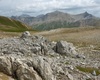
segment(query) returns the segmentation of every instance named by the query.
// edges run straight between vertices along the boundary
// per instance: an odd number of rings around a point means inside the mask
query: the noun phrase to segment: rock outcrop
[[[69,43],[65,41],[60,41],[56,43],[55,50],[57,53],[63,54],[67,55],[76,54],[75,48],[72,43]]]
[[[12,77],[17,79],[18,80],[85,80],[88,79],[87,75],[91,76],[90,77],[90,78],[94,78],[93,74],[89,73],[90,74],[82,72],[77,69],[77,66],[81,66],[91,64],[95,64],[94,62],[90,63],[88,59],[87,61],[85,56],[79,56],[78,52],[76,52],[76,50],[72,43],[69,43],[65,41],[53,42],[51,42],[42,36],[37,35],[31,36],[29,32],[24,32],[21,37],[13,38],[6,38],[0,39],[0,71]],[[98,64],[96,67],[100,68],[99,61]],[[100,79],[98,75],[98,80]],[[86,64],[81,64],[84,63]],[[73,56],[75,57],[72,57]],[[94,66],[95,68],[95,65]],[[96,72],[95,73],[96,75]],[[83,78],[84,76],[84,79]]]
[[[11,68],[12,66],[10,61],[9,58],[1,57],[0,58],[0,71],[6,73],[8,75],[12,75],[12,71]]]
[[[42,79],[38,74],[33,68],[34,67],[30,67],[25,64],[23,64],[19,66],[17,71],[16,72],[18,79],[19,80],[42,80]]]
[[[22,34],[21,38],[26,38],[32,35],[27,31],[26,31]]]

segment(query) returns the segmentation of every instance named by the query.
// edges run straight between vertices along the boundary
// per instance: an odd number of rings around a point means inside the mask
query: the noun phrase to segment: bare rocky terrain
[[[1,72],[13,78],[4,79],[0,77],[3,80],[25,80],[100,80],[100,51],[98,50],[94,50],[94,46],[92,46],[80,48],[75,47],[73,44],[66,41],[61,41],[63,40],[57,41],[50,41],[46,38],[42,36],[38,35],[32,35],[27,31],[21,35],[21,36],[9,38],[4,38],[0,39],[0,72]]]

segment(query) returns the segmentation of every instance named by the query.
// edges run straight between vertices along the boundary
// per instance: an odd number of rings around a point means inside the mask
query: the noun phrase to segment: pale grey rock
[[[41,46],[37,43],[33,43],[33,45],[31,49],[32,52],[36,54],[41,54]]]
[[[34,67],[35,67],[36,70],[40,73],[44,80],[56,80],[53,74],[53,72],[51,68],[49,63],[46,61],[45,60],[43,57],[37,57],[39,58],[34,58],[32,62]]]
[[[49,42],[45,37],[38,35],[34,35],[36,36],[32,36],[32,38],[35,43],[40,43],[38,44],[43,43],[49,43]]]
[[[39,75],[33,68],[34,67],[30,67],[25,64],[21,65],[18,67],[16,74],[17,73],[18,80],[42,80],[42,79]]]
[[[74,67],[71,65],[67,65],[67,68],[73,70],[74,70]]]
[[[16,59],[12,57],[11,56],[12,66],[12,71],[13,73],[17,71],[19,66],[24,64],[23,63],[21,60],[22,59],[17,58],[19,59]],[[13,74],[14,76],[16,75],[14,74]]]
[[[25,31],[24,33],[23,31],[23,35],[22,33],[21,38],[26,38],[32,35],[30,33],[29,31]]]
[[[57,70],[56,70],[58,74],[65,74],[65,73],[61,67],[57,66]]]
[[[12,75],[12,67],[11,69],[12,66],[9,58],[2,56],[0,56],[0,71],[8,75]]]
[[[47,54],[49,49],[48,50],[48,46],[44,43],[40,43],[41,47],[41,53],[45,55]]]
[[[66,75],[68,76],[69,80],[75,80],[71,74]]]
[[[77,53],[76,58],[81,58],[85,59],[86,57],[82,54],[78,54]]]
[[[72,43],[69,43],[65,41],[60,41],[56,43],[56,48],[54,50],[58,53],[67,55],[76,54],[75,48]]]
[[[95,69],[92,73],[93,76],[96,76],[97,75]]]
[[[71,74],[70,75],[68,71],[67,70],[66,75],[67,76],[69,80],[77,80],[74,78],[73,77]]]

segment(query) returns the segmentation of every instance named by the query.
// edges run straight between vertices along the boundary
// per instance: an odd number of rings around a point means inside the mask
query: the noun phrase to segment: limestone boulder
[[[18,79],[19,80],[42,80],[42,79],[38,74],[33,68],[34,67],[30,67],[25,64],[19,66],[17,71],[16,71]]]
[[[38,58],[34,58],[32,62],[32,63],[34,67],[37,71],[38,72],[39,72],[43,79],[46,80],[56,80],[56,79],[53,74],[53,72],[49,63],[48,60],[44,59],[44,58],[39,56]]]
[[[29,31],[25,31],[24,33],[23,31],[23,35],[22,33],[21,38],[26,38],[32,35],[30,33]]]
[[[69,43],[65,41],[61,41],[57,42],[54,50],[58,53],[63,54],[69,55],[72,54],[76,54],[75,48],[72,43]]]
[[[2,72],[8,75],[12,75],[12,66],[9,58],[2,56],[0,56],[0,72]]]

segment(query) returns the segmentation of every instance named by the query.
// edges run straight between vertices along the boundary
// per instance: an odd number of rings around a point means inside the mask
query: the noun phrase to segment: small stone
[[[95,69],[92,73],[93,76],[96,76],[96,72]]]
[[[72,65],[68,65],[68,68],[72,70],[74,70],[74,67]]]
[[[5,53],[1,53],[1,56],[5,55],[3,54]]]
[[[26,31],[22,34],[21,38],[26,38],[32,35],[28,32],[30,31]]]
[[[69,80],[75,80],[71,74],[66,75],[68,76]]]
[[[87,57],[83,56],[85,55],[80,54],[76,55],[77,58],[81,58],[85,59]]]

